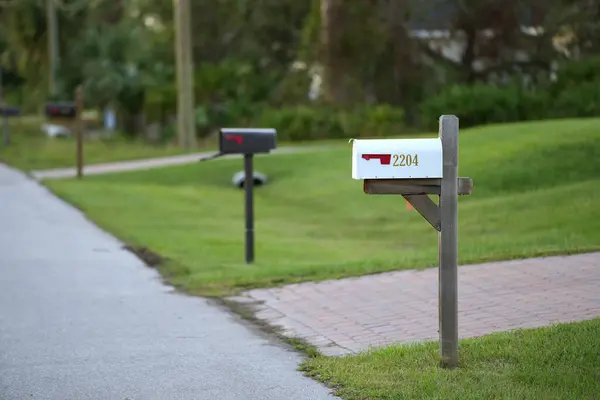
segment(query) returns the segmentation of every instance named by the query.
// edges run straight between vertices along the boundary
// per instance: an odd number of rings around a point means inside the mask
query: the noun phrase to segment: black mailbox
[[[77,114],[77,109],[74,103],[47,103],[45,109],[45,113],[48,118],[61,118],[72,119],[76,118]]]
[[[276,130],[269,128],[221,128],[219,138],[220,154],[246,154],[267,153],[276,148]]]
[[[5,117],[15,117],[20,115],[20,109],[16,107],[14,107],[0,106],[0,116]]]

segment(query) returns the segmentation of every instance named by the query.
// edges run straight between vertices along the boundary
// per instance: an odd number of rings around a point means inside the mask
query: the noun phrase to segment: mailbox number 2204
[[[417,166],[419,165],[418,160],[418,155],[416,154],[392,154],[392,165],[395,167]]]

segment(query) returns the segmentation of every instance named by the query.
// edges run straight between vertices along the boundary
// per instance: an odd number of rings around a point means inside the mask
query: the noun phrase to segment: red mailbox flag
[[[234,141],[239,145],[243,143],[243,136],[239,135],[225,135],[225,139],[228,141]]]
[[[381,165],[389,165],[391,162],[391,154],[364,154],[363,153],[362,158],[368,161],[372,159],[377,159],[379,160]]]

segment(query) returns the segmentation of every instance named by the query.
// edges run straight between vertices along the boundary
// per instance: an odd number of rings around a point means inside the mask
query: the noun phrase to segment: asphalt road
[[[80,212],[62,202],[37,183],[21,174],[0,164],[0,399],[114,400],[189,399],[234,400],[305,399],[309,400],[334,399],[326,388],[296,371],[301,357],[274,339],[262,334],[239,319],[204,299],[180,295],[162,283],[157,273],[144,265],[134,255],[123,249],[121,243],[86,220]]]

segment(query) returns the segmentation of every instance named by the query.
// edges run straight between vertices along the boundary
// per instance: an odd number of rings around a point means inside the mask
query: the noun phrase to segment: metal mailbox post
[[[438,231],[439,283],[439,326],[440,362],[442,366],[452,368],[458,366],[458,300],[457,285],[458,247],[458,195],[471,195],[473,184],[471,178],[458,178],[458,144],[459,122],[455,115],[442,115],[439,121],[439,137],[430,139],[369,139],[353,141],[352,174],[353,179],[362,179],[364,192],[368,194],[390,194],[401,195]],[[438,195],[439,206],[430,199],[429,195]]]
[[[267,153],[276,148],[276,130],[269,128],[222,128],[219,133],[219,153],[199,161],[202,161],[215,158],[220,156],[234,154],[242,154],[244,157],[244,167],[245,213],[245,262],[248,264],[254,262],[254,210],[253,193],[254,183],[253,160],[254,154]]]
[[[4,71],[0,66],[0,115],[2,118],[2,134],[3,138],[2,141],[3,147],[8,147],[10,142],[9,129],[8,118],[15,117],[20,115],[20,109],[15,107],[10,107],[5,104],[4,97],[4,85],[3,81]]]
[[[47,103],[45,107],[45,113],[47,118],[50,122],[67,126],[71,131],[75,133],[76,141],[76,164],[77,178],[81,179],[83,175],[83,123],[82,119],[83,107],[83,91],[81,86],[78,86],[75,92],[75,102],[55,102]]]

